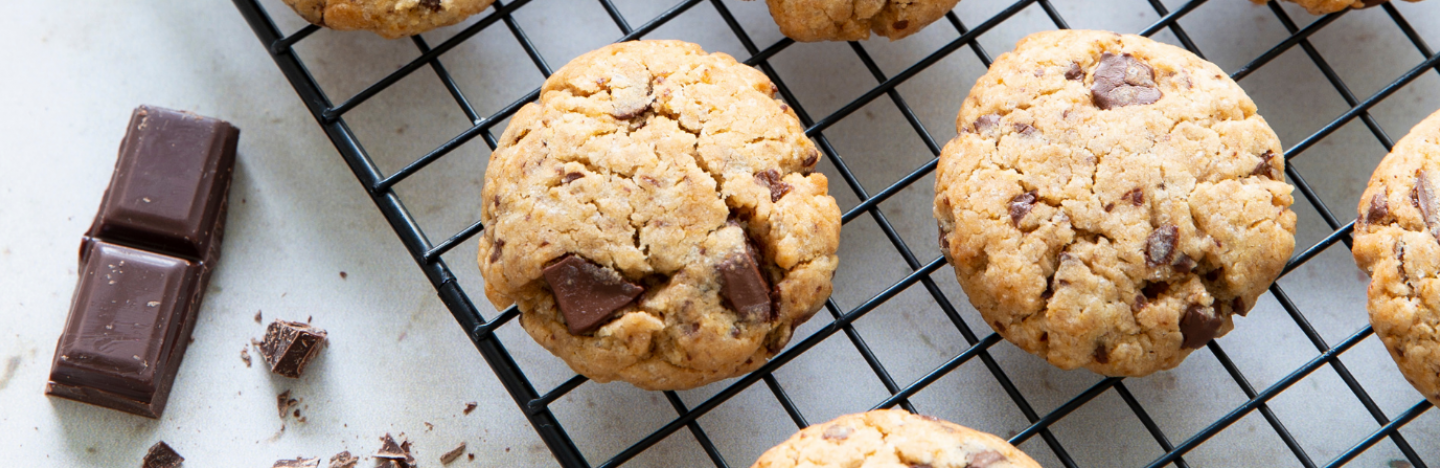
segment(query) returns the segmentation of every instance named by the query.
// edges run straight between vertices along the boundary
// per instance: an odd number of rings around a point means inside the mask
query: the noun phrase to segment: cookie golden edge
[[[1430,402],[1440,406],[1440,288],[1440,244],[1434,234],[1436,212],[1428,224],[1416,188],[1422,170],[1429,180],[1440,182],[1440,112],[1436,112],[1417,124],[1378,165],[1358,203],[1352,252],[1357,265],[1372,278],[1366,292],[1369,320],[1375,332],[1407,381]]]
[[[1362,0],[1287,0],[1300,6],[1307,10],[1310,14],[1319,16],[1337,12],[1351,8],[1356,9],[1362,9],[1380,5],[1389,0],[1372,3]],[[1267,3],[1267,0],[1250,0],[1255,4],[1259,5]],[[1417,2],[1422,0],[1406,0],[1412,2]]]
[[[921,0],[910,2],[899,2],[891,0],[870,1],[852,0],[766,0],[771,15],[782,33],[789,38],[802,42],[843,41],[856,41],[868,39],[872,33],[895,41],[912,35],[941,18],[958,4],[959,0]]]
[[[967,279],[967,272],[978,259],[986,258],[985,246],[977,246],[957,229],[958,209],[947,206],[948,187],[955,174],[973,170],[979,162],[966,157],[973,149],[966,130],[977,117],[991,113],[994,109],[981,109],[976,94],[985,92],[986,83],[1005,79],[995,76],[1018,59],[1015,54],[1024,53],[1033,59],[1039,48],[1093,43],[1113,52],[1164,54],[1170,62],[1182,62],[1195,68],[1189,76],[1169,75],[1166,80],[1182,80],[1188,84],[1194,79],[1199,87],[1198,73],[1208,73],[1221,88],[1207,91],[1232,93],[1237,105],[1258,122],[1254,144],[1276,155],[1282,154],[1279,140],[1254,110],[1254,105],[1239,87],[1216,66],[1179,48],[1137,36],[1101,31],[1048,31],[1034,34],[1019,41],[1015,50],[1002,55],[971,91],[957,117],[957,137],[944,147],[937,170],[935,214],[941,226],[941,249],[949,263],[955,267],[957,277],[975,307],[992,327],[1009,341],[1063,369],[1083,367],[1102,375],[1121,376],[1141,376],[1178,366],[1194,349],[1179,348],[1165,356],[1136,364],[1115,359],[1115,349],[1109,349],[1110,363],[1100,362],[1098,348],[1094,360],[1088,353],[1063,356],[1047,353],[1043,333],[1020,334],[1015,329],[995,326],[996,320],[1007,318],[1013,311],[1044,310],[1045,299],[1039,296],[1041,285],[1033,291],[1019,291],[1012,287],[989,291]],[[1284,157],[1273,157],[1272,170],[1279,175],[1269,192],[1284,207],[1273,220],[1281,230],[1273,249],[1263,253],[1264,259],[1252,259],[1243,293],[1244,311],[1248,311],[1278,275],[1293,248],[1295,214],[1290,209],[1292,188],[1283,181]],[[1044,63],[1035,76],[1063,73],[1067,63]],[[1215,339],[1224,336],[1233,328],[1232,313],[1227,313]],[[1162,339],[1180,342],[1178,329]],[[1021,87],[1030,78],[1010,69],[1014,77],[1020,77]],[[1164,71],[1156,69],[1156,82],[1161,81]],[[1147,349],[1131,350],[1139,355],[1143,357]],[[1180,318],[1175,316],[1172,328],[1177,328]],[[1095,50],[1094,59],[1098,61],[1101,52]],[[980,261],[978,268],[983,268],[986,262]]]
[[[415,35],[438,28],[456,24],[488,8],[495,0],[283,0],[302,18],[315,25],[342,31],[364,30],[373,32],[387,39],[396,39]]]
[[[511,121],[491,157],[483,194],[482,220],[488,224],[477,255],[487,296],[498,311],[514,303],[521,307],[521,324],[534,339],[577,372],[598,382],[625,381],[645,390],[675,390],[692,388],[754,371],[783,349],[797,327],[821,308],[832,290],[830,281],[838,264],[840,211],[828,193],[825,175],[812,171],[821,154],[804,132],[794,111],[778,100],[776,87],[759,70],[741,64],[725,53],[707,53],[697,45],[680,41],[654,40],[612,44],[579,56],[546,80],[539,102],[525,105]],[[765,252],[766,265],[778,265],[787,273],[771,284],[778,297],[777,326],[766,343],[747,359],[736,359],[723,369],[694,369],[647,356],[616,364],[616,353],[601,349],[609,346],[638,352],[655,342],[647,338],[612,336],[612,332],[644,320],[636,314],[624,313],[589,336],[569,335],[539,272],[539,265],[528,263],[518,269],[496,264],[493,259],[510,256],[511,248],[499,249],[495,241],[495,206],[488,202],[507,195],[497,192],[496,168],[516,156],[528,137],[538,134],[553,116],[545,108],[550,99],[569,100],[602,94],[605,86],[619,86],[605,77],[590,76],[589,70],[601,62],[631,58],[647,55],[646,71],[672,69],[689,61],[706,61],[705,79],[733,84],[736,94],[760,93],[770,114],[745,119],[773,123],[766,131],[782,133],[792,140],[794,153],[780,154],[775,162],[793,191],[778,200],[771,200],[772,193],[760,185],[733,180],[724,183],[724,189],[740,188],[728,196],[750,199],[758,218],[775,221],[761,237],[768,246],[773,244],[777,252]],[[585,106],[602,114],[616,112],[607,101]]]
[[[999,437],[936,418],[913,414],[899,409],[884,409],[842,416],[828,422],[810,426],[763,453],[751,468],[783,468],[806,467],[819,468],[861,466],[915,466],[983,468],[1037,468],[1041,466],[1023,452]]]

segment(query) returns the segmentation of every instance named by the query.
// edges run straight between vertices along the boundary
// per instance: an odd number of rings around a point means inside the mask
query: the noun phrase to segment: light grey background
[[[478,458],[451,466],[542,466],[554,464],[547,450],[436,296],[229,1],[12,2],[0,29],[0,109],[0,289],[0,451],[11,464],[30,466],[137,466],[146,447],[163,438],[189,459],[187,466],[269,466],[276,458],[375,452],[380,434],[405,432],[425,466],[462,440]],[[228,119],[243,129],[225,249],[167,411],[158,422],[42,395],[42,389],[76,279],[76,247],[98,204],[131,108],[144,102]],[[424,68],[345,116],[382,169],[393,171],[469,126],[431,71]],[[856,329],[902,386],[968,347],[923,288],[916,285],[857,322]],[[591,463],[599,463],[675,417],[664,397],[622,384],[585,384],[552,407]],[[1173,442],[1180,442],[1247,399],[1210,352],[1201,350],[1176,370],[1124,382]],[[1379,427],[1330,367],[1323,367],[1268,405],[1313,460],[1323,464]],[[888,395],[843,334],[837,334],[775,374],[811,423],[866,409]],[[1362,100],[1423,59],[1382,10],[1349,13],[1311,38],[1315,47]],[[1240,82],[1289,148],[1349,108],[1298,46]],[[872,194],[933,157],[887,97],[880,97],[825,133]],[[395,188],[433,239],[442,239],[475,221],[487,149],[478,139]],[[1052,427],[1056,436],[1081,466],[1142,466],[1162,451],[1113,389]],[[1365,326],[1364,279],[1344,248],[1336,246],[1279,282],[1332,345]],[[481,114],[493,113],[543,80],[507,28],[490,27],[442,59]],[[419,54],[409,41],[386,41],[367,33],[320,31],[296,48],[334,101],[341,101]],[[846,44],[794,44],[771,61],[811,117],[825,116],[877,84]],[[1294,322],[1269,295],[1219,343],[1259,390],[1318,354]],[[1288,36],[1269,9],[1241,0],[1212,0],[1180,22],[1210,59],[1231,72]],[[1292,161],[1342,221],[1353,217],[1354,201],[1385,149],[1357,119]],[[1029,425],[982,364],[972,360],[913,398],[920,411],[1008,437]],[[593,0],[537,0],[514,16],[552,68],[621,34]],[[699,420],[732,466],[745,466],[796,428],[762,384],[751,388]],[[911,272],[869,215],[845,225],[835,299],[847,311]],[[258,310],[270,319],[312,320],[330,332],[330,345],[300,380],[286,380],[243,365],[238,352],[264,329],[252,319]],[[968,47],[952,54],[898,88],[937,142],[954,136],[953,115],[984,67]],[[1251,413],[1185,458],[1194,466],[1294,466],[1299,464],[1260,413]],[[1003,342],[990,350],[1036,411],[1045,414],[1101,379],[1087,371],[1061,372]],[[1341,358],[1379,407],[1392,417],[1419,401],[1372,336]],[[882,205],[884,214],[922,263],[937,257],[930,207],[932,177],[927,177]],[[1054,0],[1071,27],[1136,32],[1159,18],[1144,0]],[[1393,140],[1440,105],[1440,76],[1431,71],[1375,108],[1372,114]],[[647,37],[684,39],[743,58],[749,55],[706,2]],[[906,40],[862,43],[889,76],[958,36],[943,21]],[[514,325],[498,334],[542,393],[573,375]],[[632,461],[635,466],[705,466],[710,462],[683,429]],[[1055,27],[1037,4],[979,38],[992,57],[1026,34]],[[1429,462],[1440,462],[1440,412],[1430,411],[1400,431]],[[725,2],[762,49],[780,38],[761,2]],[[445,256],[475,301],[491,318],[469,242]],[[1425,40],[1440,46],[1440,1],[1397,5]],[[1331,231],[1297,192],[1298,252]],[[931,276],[976,331],[989,334],[945,267]],[[616,0],[632,26],[670,7],[669,0]],[[963,0],[955,11],[972,28],[1011,2]],[[1398,449],[1386,439],[1352,465],[1400,467]],[[305,422],[276,417],[275,394],[287,389],[300,399]],[[821,164],[843,209],[858,202],[828,162]],[[263,2],[286,32],[304,25],[277,0]],[[1060,463],[1037,436],[1020,447],[1049,467]],[[692,407],[724,387],[722,383],[680,394]],[[424,35],[433,46],[459,29],[453,26]],[[798,331],[801,339],[829,320],[824,313]],[[1285,9],[1302,27],[1314,18],[1288,4]],[[469,400],[481,404],[470,416],[460,413]],[[1177,43],[1166,31],[1155,38]]]

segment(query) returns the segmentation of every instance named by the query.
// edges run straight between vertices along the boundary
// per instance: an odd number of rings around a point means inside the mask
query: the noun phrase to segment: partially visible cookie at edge
[[[1354,8],[1359,9],[1372,7],[1385,3],[1390,0],[1286,0],[1297,4],[1304,8],[1310,13],[1314,15],[1323,15],[1336,12],[1350,8]],[[1264,4],[1268,0],[1250,0],[1257,4]],[[1417,2],[1421,0],[1406,0],[1412,2]]]
[[[581,374],[601,382],[620,380],[651,390],[690,388],[752,371],[784,348],[795,327],[813,315],[829,297],[839,241],[840,213],[823,175],[812,171],[821,155],[766,75],[722,53],[707,53],[695,45],[678,41],[639,41],[610,45],[576,58],[545,81],[538,102],[525,105],[511,120],[488,164],[480,214],[486,228],[479,244],[478,260],[488,297],[497,308],[518,304],[521,324],[536,341]]]
[[[1290,209],[1292,187],[1284,182],[1284,159],[1280,141],[1239,86],[1214,65],[1179,48],[1138,36],[1095,31],[1053,31],[1034,34],[1020,41],[1014,51],[1001,55],[972,89],[957,117],[957,136],[943,149],[937,169],[935,211],[940,228],[940,244],[971,302],[994,330],[1015,344],[1063,369],[1083,367],[1104,375],[1139,376],[1177,366],[1189,353],[1233,329],[1232,317],[1246,314],[1278,275],[1293,249],[1296,216]]]
[[[928,416],[915,415],[902,410],[875,410],[864,413],[842,416],[831,421],[810,426],[762,454],[752,468],[833,468],[862,466],[873,468],[1039,468],[1038,464],[1018,449],[999,437]]]
[[[1436,112],[1415,126],[1377,167],[1360,199],[1352,249],[1357,265],[1372,277],[1367,291],[1369,318],[1374,330],[1407,380],[1429,401],[1440,406],[1440,288],[1440,211],[1440,112]]]
[[[940,18],[956,6],[959,0],[767,0],[770,13],[784,35],[801,42],[833,41],[854,41],[868,39],[872,31],[878,35],[897,40],[911,35]]]
[[[313,24],[337,30],[367,30],[389,39],[393,39],[415,35],[440,27],[456,24],[489,7],[495,0],[283,0],[303,18]]]

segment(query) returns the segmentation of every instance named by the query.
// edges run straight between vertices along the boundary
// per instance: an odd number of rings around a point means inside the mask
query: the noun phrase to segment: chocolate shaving
[[[441,455],[440,460],[441,463],[447,465],[459,458],[464,452],[466,448],[466,442],[461,442],[457,447]]]
[[[1024,218],[1033,208],[1038,199],[1038,193],[1034,190],[1015,196],[1009,203],[1008,208],[1009,214],[1013,224],[1018,227],[1020,220]]]
[[[183,463],[184,458],[163,441],[159,441],[150,448],[144,457],[142,463],[142,468],[177,468]]]
[[[1185,311],[1179,325],[1183,336],[1182,348],[1189,349],[1195,349],[1203,346],[1214,338],[1223,322],[1210,308],[1197,304],[1191,304]]]
[[[347,451],[343,451],[330,458],[330,462],[327,468],[354,468],[360,459]]]
[[[769,169],[754,175],[755,179],[768,188],[771,194],[771,199],[773,203],[780,199],[794,187],[784,182],[776,169]]]
[[[1176,225],[1167,224],[1155,230],[1147,237],[1144,253],[1148,266],[1153,267],[1169,264],[1174,258],[1179,234]]]
[[[1153,104],[1163,96],[1153,80],[1153,69],[1130,54],[1117,55],[1107,52],[1102,55],[1100,63],[1093,72],[1094,82],[1091,88],[1093,103],[1101,109],[1106,110],[1125,106]]]
[[[554,295],[556,302],[564,317],[570,332],[576,335],[592,332],[613,317],[616,311],[630,303],[644,292],[645,288],[626,279],[615,270],[601,266],[573,254],[568,254],[544,269],[544,276]]]

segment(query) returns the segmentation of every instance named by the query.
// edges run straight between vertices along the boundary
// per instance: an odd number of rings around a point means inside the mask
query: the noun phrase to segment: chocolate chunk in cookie
[[[1146,239],[1144,252],[1147,264],[1151,268],[1170,264],[1174,258],[1176,245],[1179,237],[1178,228],[1174,225],[1168,224],[1154,230]]]
[[[1215,337],[1223,321],[1213,309],[1197,304],[1192,304],[1186,310],[1180,322],[1180,329],[1184,337],[1182,344],[1182,348],[1193,349],[1203,346]]]
[[[1423,219],[1431,235],[1440,240],[1440,199],[1427,173],[1423,169],[1417,171],[1413,190],[1411,195],[1412,201],[1421,212]]]
[[[1388,190],[1382,186],[1382,189],[1371,198],[1369,206],[1364,215],[1361,219],[1366,223],[1373,224],[1377,223],[1385,219],[1389,214],[1387,195]]]
[[[1153,69],[1130,54],[1117,55],[1107,52],[1102,55],[1100,63],[1094,72],[1094,82],[1091,88],[1094,104],[1102,110],[1107,110],[1125,106],[1153,104],[1161,98],[1162,94],[1153,80]]]
[[[719,265],[722,282],[722,293],[731,308],[742,318],[746,320],[767,322],[772,319],[772,309],[768,283],[758,267],[755,252],[750,247],[727,259]]]
[[[567,255],[544,269],[544,277],[554,293],[557,304],[564,316],[570,332],[577,335],[592,332],[612,317],[615,311],[628,304],[645,291],[643,287],[627,280],[617,272],[574,255]]]
[[[1036,191],[1030,191],[1014,197],[1009,203],[1008,210],[1012,224],[1018,226],[1020,221],[1032,210],[1038,198]]]
[[[784,182],[776,169],[770,169],[756,174],[755,175],[756,180],[769,189],[771,196],[771,201],[775,202],[779,200],[794,187]]]

